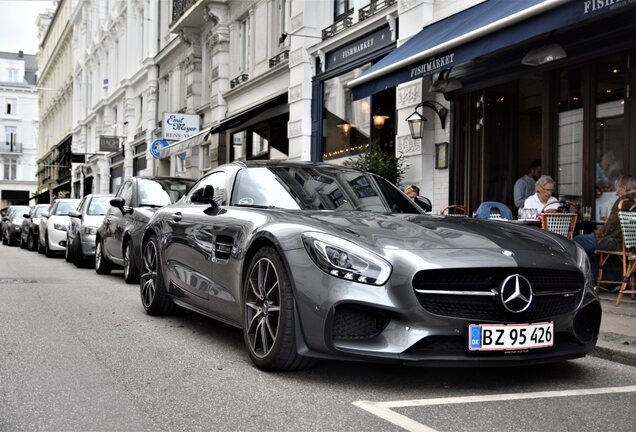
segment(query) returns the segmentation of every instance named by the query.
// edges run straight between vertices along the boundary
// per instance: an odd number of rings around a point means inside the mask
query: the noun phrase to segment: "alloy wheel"
[[[156,247],[154,242],[149,241],[144,248],[143,261],[143,271],[141,277],[141,296],[144,307],[148,308],[152,306],[155,297],[157,284],[158,255]]]
[[[245,300],[246,314],[246,331],[251,349],[256,356],[261,358],[267,356],[274,346],[278,333],[280,318],[280,292],[279,279],[274,264],[267,258],[263,256],[252,268],[248,280],[248,286]]]

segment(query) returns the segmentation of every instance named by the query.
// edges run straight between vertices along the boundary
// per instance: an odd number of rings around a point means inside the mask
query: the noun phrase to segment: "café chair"
[[[465,216],[467,215],[467,211],[466,207],[459,205],[450,205],[446,207],[441,211],[442,216],[443,215],[452,216]]]
[[[632,299],[636,293],[636,287],[630,284],[630,279],[632,279],[636,270],[636,203],[631,199],[622,199],[618,205],[618,214],[621,231],[623,239],[621,252],[619,251],[621,260],[623,265],[623,272],[622,279],[616,302],[617,307],[620,303],[621,299],[624,294],[631,294]],[[617,251],[602,251],[602,253],[608,254],[608,258],[611,252]],[[599,267],[599,280],[601,276],[601,270]]]
[[[545,208],[552,205],[556,202],[552,201],[543,206],[541,213],[541,225],[542,229],[561,235],[571,240],[573,239],[575,228],[578,218],[578,211],[570,212],[570,208],[577,205],[575,203],[568,201],[562,201],[558,211],[554,212],[545,212]]]

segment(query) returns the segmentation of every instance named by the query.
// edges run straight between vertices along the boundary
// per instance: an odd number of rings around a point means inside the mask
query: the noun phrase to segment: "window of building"
[[[246,73],[249,69],[249,61],[250,39],[249,30],[250,32],[249,23],[249,19],[247,18],[240,22],[239,31],[239,45],[240,49],[239,62],[239,72]]]
[[[210,147],[209,143],[206,145],[202,145],[200,149],[201,153],[201,164],[200,166],[203,171],[207,170],[211,168]]]
[[[123,164],[120,164],[116,166],[111,166],[110,171],[110,193],[113,193],[117,191],[122,183],[123,177]]]
[[[289,151],[286,125],[289,117],[288,114],[284,114],[252,125],[243,130],[237,131],[231,135],[232,146],[231,151],[230,160],[282,159],[286,159]]]
[[[5,157],[3,163],[3,180],[16,180],[17,166],[17,159],[8,157]]]
[[[288,4],[288,0],[278,0],[277,3],[278,27],[278,31],[274,34],[279,35],[287,32],[287,26],[289,13]],[[285,38],[285,46],[288,46],[289,42],[289,38]],[[276,43],[278,43],[278,39],[276,38]]]
[[[147,156],[146,158],[147,144],[143,143],[135,146],[135,152],[133,162],[133,170],[136,176],[141,174],[139,173],[147,168]]]
[[[18,70],[14,68],[9,68],[8,71],[9,76],[8,77],[8,81],[11,82],[18,82]]]
[[[343,15],[353,9],[353,5],[354,1],[352,0],[334,0],[334,17],[337,18]]]
[[[6,114],[17,114],[17,100],[14,98],[7,98],[6,101]]]
[[[17,127],[9,126],[5,126],[5,144],[8,146],[14,146],[17,142]]]

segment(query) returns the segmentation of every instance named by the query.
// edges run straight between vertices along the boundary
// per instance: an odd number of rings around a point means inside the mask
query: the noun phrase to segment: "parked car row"
[[[40,238],[48,252],[65,248],[67,259],[74,262],[91,256],[94,235],[95,271],[101,274],[123,265],[125,281],[139,284],[142,307],[151,315],[163,315],[181,307],[242,328],[248,355],[256,366],[265,370],[290,370],[308,368],[319,358],[380,361],[434,366],[463,365],[521,365],[561,361],[584,356],[596,346],[602,309],[593,287],[589,261],[584,250],[561,235],[503,221],[427,215],[397,187],[378,176],[342,166],[284,161],[233,162],[216,168],[197,181],[174,178],[130,178],[122,184],[97,229],[90,217],[101,216],[97,196],[84,198],[75,209],[65,210],[71,201],[56,201],[40,223]],[[54,230],[66,231],[64,241]]]

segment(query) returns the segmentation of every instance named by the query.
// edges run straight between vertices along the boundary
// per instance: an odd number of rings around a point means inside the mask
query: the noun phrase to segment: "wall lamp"
[[[568,56],[562,46],[558,44],[549,44],[551,45],[546,45],[530,50],[522,59],[522,64],[529,66],[537,66],[565,58]]]
[[[438,116],[441,123],[442,129],[445,129],[446,120],[449,110],[441,104],[433,100],[427,100],[429,101],[424,101],[417,105],[414,112],[406,119],[408,121],[412,139],[422,139],[424,132],[424,123],[428,120],[417,109],[427,107],[434,111]]]
[[[283,32],[280,36],[279,39],[279,44],[283,44],[287,37],[290,36],[294,36],[310,38],[321,39],[322,41],[322,36],[318,36],[308,35],[299,34]]]

